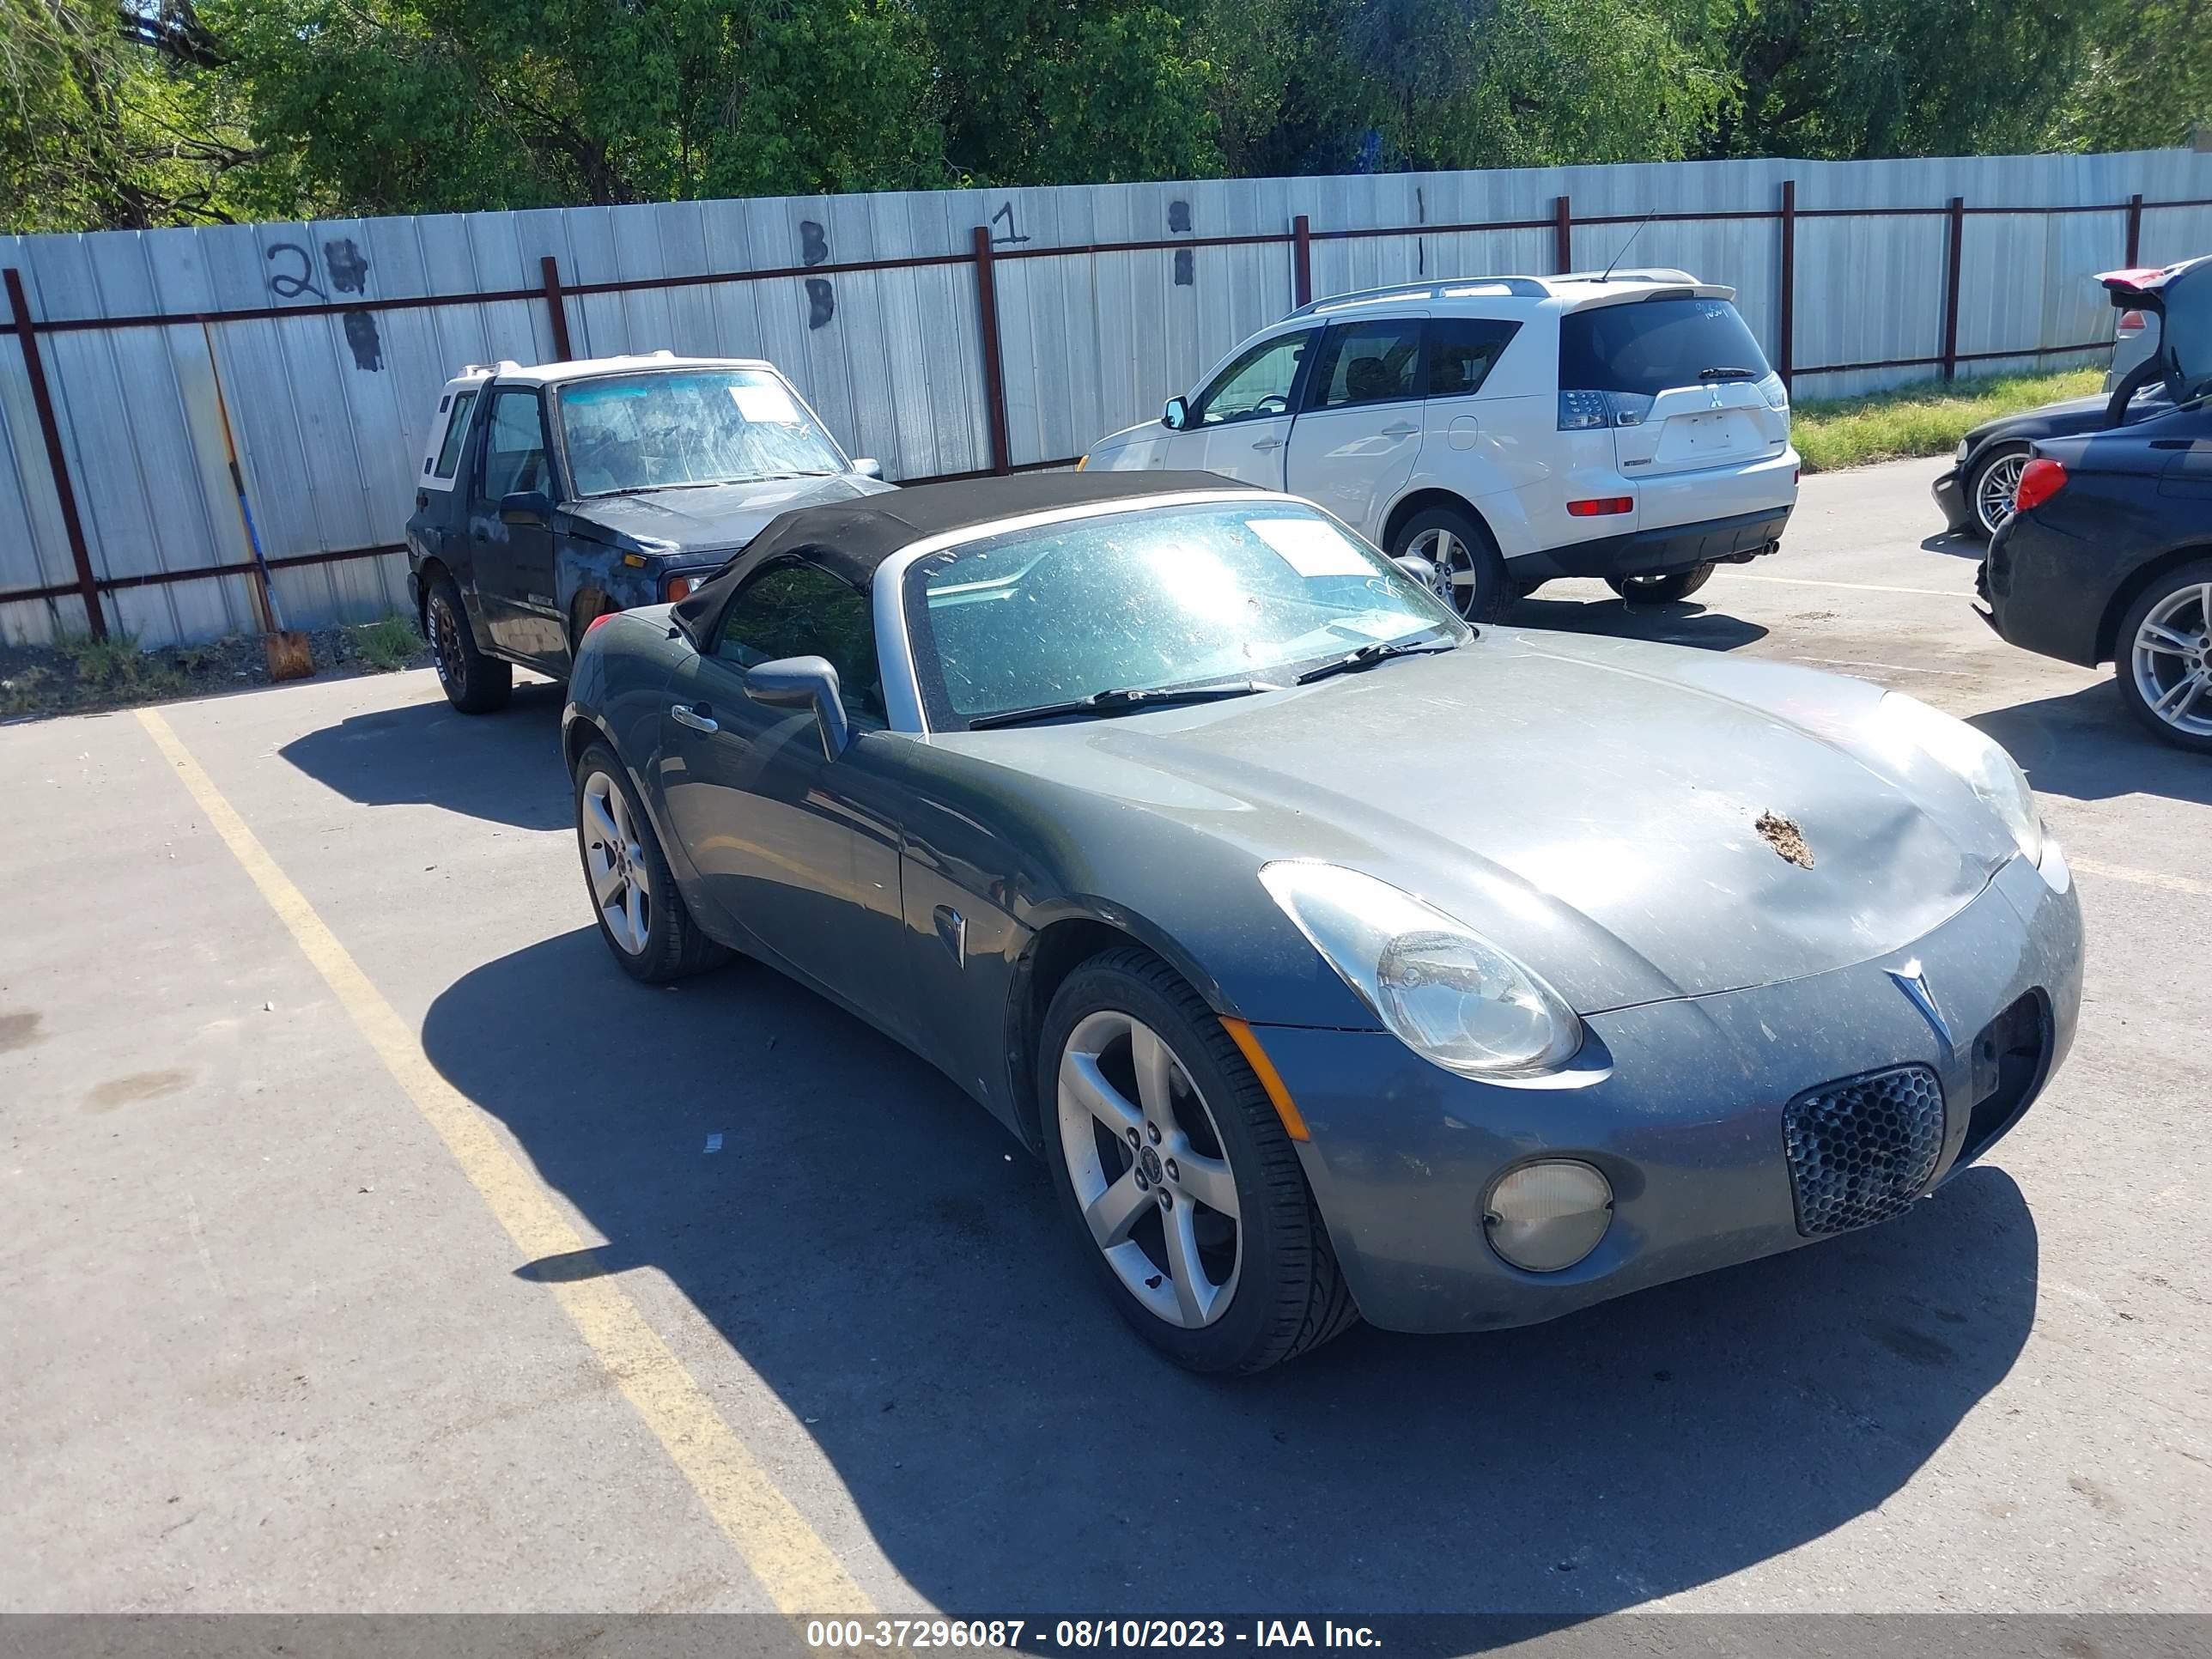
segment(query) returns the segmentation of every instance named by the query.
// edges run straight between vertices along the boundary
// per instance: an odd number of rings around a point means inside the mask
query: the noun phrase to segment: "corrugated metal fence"
[[[0,240],[10,303],[0,327],[0,635],[16,642],[84,630],[131,633],[150,646],[255,628],[232,453],[293,624],[374,617],[403,604],[402,538],[428,418],[442,381],[461,363],[653,350],[767,356],[791,374],[846,445],[907,481],[1067,464],[1103,431],[1146,417],[1244,336],[1306,297],[1429,276],[1601,267],[1648,213],[1632,261],[1679,265],[1738,288],[1742,312],[1802,396],[1846,392],[1929,374],[2065,364],[2110,342],[2112,315],[2089,279],[2098,270],[2212,251],[2212,155],[2171,152],[1823,164],[1778,161],[763,199]]]

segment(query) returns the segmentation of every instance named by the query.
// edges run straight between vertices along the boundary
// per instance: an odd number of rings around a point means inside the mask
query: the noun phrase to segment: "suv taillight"
[[[1654,398],[1645,394],[1617,392],[1562,390],[1559,394],[1558,430],[1599,429],[1613,426],[1632,427],[1641,423],[1654,405]]]
[[[2147,325],[2148,319],[2142,311],[2130,309],[2122,313],[2118,320],[2117,328],[2119,333],[2132,333],[2140,331]]]
[[[2065,485],[2069,477],[2063,465],[2054,459],[2038,458],[2030,460],[2022,472],[2015,491],[2014,509],[2015,513],[2029,511],[2046,502]]]

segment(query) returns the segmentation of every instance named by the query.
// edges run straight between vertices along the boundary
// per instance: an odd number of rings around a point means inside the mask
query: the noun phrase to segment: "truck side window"
[[[543,419],[538,396],[533,390],[500,390],[494,394],[484,454],[484,497],[495,501],[508,494],[550,489]]]

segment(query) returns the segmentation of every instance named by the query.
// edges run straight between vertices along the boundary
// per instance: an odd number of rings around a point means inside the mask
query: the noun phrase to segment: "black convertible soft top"
[[[752,570],[780,556],[804,550],[816,562],[858,586],[866,587],[879,564],[909,544],[946,532],[1060,507],[1183,491],[1215,491],[1248,487],[1236,480],[1209,472],[1138,470],[1072,473],[1037,473],[921,485],[845,501],[795,509],[778,516],[708,580],[673,608],[678,620],[695,639]]]

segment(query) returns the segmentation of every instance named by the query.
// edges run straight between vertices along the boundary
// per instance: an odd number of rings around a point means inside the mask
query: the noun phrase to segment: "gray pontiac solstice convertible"
[[[594,622],[577,661],[563,729],[590,902],[615,959],[641,980],[665,980],[741,951],[815,988],[939,1066],[1044,1158],[1084,1249],[1124,1316],[1176,1360],[1202,1370],[1255,1371],[1365,1319],[1419,1332],[1510,1327],[1893,1218],[1990,1147],[2023,1114],[2070,1045],[2081,994],[2081,925],[2067,867],[2019,770],[1981,733],[1896,693],[1797,667],[1638,642],[1466,625],[1416,580],[1309,504],[1200,474],[1080,474],[929,487],[785,514],[687,599]]]

